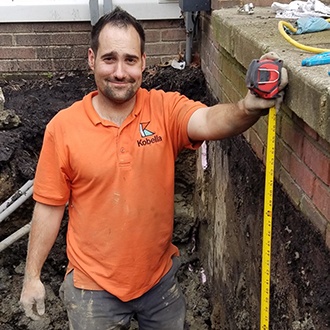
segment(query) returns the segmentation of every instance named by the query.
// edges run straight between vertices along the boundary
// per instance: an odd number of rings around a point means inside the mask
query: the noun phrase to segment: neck
[[[110,101],[108,98],[102,98],[100,94],[99,94],[92,98],[92,103],[95,110],[101,118],[112,122],[119,126],[120,126],[129,115],[132,111],[134,107],[136,99],[136,95],[130,100],[121,104]]]

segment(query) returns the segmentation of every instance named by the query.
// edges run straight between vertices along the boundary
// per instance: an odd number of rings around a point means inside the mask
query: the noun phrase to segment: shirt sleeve
[[[198,149],[204,141],[190,141],[188,134],[188,123],[193,113],[197,110],[201,108],[207,108],[206,105],[198,101],[194,101],[174,91],[174,98],[172,94],[172,102],[169,110],[170,112],[170,121],[173,132],[177,134],[176,138],[178,145],[180,149],[186,148],[191,149]]]
[[[50,122],[47,126],[44,137],[43,144],[38,161],[34,183],[34,188],[33,197],[35,201],[50,205],[58,206],[66,204],[70,196],[70,183],[65,169],[66,167],[64,162],[62,161],[61,152],[62,147],[55,137],[54,130]]]

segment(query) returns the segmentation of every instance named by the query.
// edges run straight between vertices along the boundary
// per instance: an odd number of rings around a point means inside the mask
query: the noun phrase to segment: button
[[[125,148],[122,147],[120,150],[121,153],[125,153]]]

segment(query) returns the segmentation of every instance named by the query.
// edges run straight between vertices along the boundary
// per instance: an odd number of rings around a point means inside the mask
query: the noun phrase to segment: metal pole
[[[191,12],[185,12],[184,15],[185,24],[186,28],[186,41],[185,60],[187,65],[189,65],[191,62],[192,55],[193,35],[194,26],[193,17],[193,13]]]
[[[103,10],[104,14],[106,14],[112,11],[113,7],[112,2],[112,0],[104,0],[103,6]]]
[[[99,8],[98,0],[89,0],[89,7],[90,13],[91,25],[95,25],[99,18],[100,17]]]

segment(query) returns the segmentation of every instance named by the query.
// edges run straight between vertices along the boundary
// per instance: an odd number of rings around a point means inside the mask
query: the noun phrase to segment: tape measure
[[[261,280],[261,296],[260,319],[260,330],[268,330],[269,326],[270,290],[271,255],[272,218],[273,204],[274,169],[275,161],[275,150],[276,128],[276,110],[274,107],[269,109],[268,122],[267,147],[266,158],[265,192],[264,201],[263,228],[262,255]]]
[[[263,98],[267,99],[276,97],[279,91],[279,87],[281,79],[281,71],[283,64],[283,60],[254,60],[250,63],[246,77],[246,84],[250,91],[256,95]]]
[[[270,301],[270,285],[271,263],[271,247],[272,225],[273,197],[274,176],[275,154],[276,122],[276,109],[273,107],[269,109],[268,122],[267,142],[266,163],[265,190],[264,203],[263,226],[262,256],[261,279],[260,330],[269,330]],[[279,91],[279,87],[281,80],[281,70],[284,63],[280,60],[253,60],[250,65],[246,77],[246,85],[254,95],[267,99],[275,98]]]

